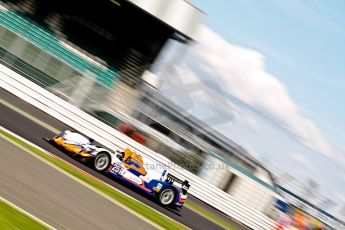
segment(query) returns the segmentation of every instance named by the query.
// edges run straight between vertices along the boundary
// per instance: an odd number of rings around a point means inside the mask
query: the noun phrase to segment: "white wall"
[[[211,184],[217,187],[222,189],[228,181],[230,178],[232,174],[228,168],[228,166],[221,161],[215,158],[208,155],[205,160],[203,165],[199,173],[199,176]]]
[[[236,178],[232,185],[227,192],[231,195],[235,197],[247,205],[261,212],[265,212],[268,207],[272,207],[272,205],[275,200],[275,196],[277,196],[273,191],[248,177],[242,176]]]
[[[261,212],[265,212],[268,208],[272,206],[275,201],[276,197],[280,196],[266,186],[250,177],[235,169],[228,166],[220,160],[211,156],[208,156],[199,174],[199,176],[211,184],[219,188],[223,189],[228,182],[233,173],[236,177],[226,192],[244,203],[249,206]],[[267,172],[261,168],[257,168],[254,174],[257,178],[270,185],[272,185],[272,182]]]
[[[273,186],[272,180],[271,179],[267,171],[262,168],[257,168],[254,173],[254,176],[258,177],[257,178],[270,185]]]

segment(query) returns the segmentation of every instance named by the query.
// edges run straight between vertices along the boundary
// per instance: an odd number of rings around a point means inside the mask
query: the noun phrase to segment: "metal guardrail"
[[[29,80],[6,67],[2,65],[0,67],[0,84],[2,88],[16,95],[27,102],[56,118],[75,129],[95,139],[101,144],[111,149],[118,148],[122,149],[129,147],[140,153],[145,157],[149,158],[158,164],[168,165],[172,174],[177,177],[182,179],[186,179],[190,181],[191,187],[189,192],[194,196],[251,228],[263,230],[272,229],[275,224],[275,222],[262,213],[245,205],[244,203],[205,181],[199,177],[184,169],[179,167],[174,167],[171,161],[162,155],[153,151],[138,143],[111,127],[53,94]]]

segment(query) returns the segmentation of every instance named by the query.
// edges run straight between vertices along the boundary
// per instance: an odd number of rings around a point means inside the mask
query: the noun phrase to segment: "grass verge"
[[[47,228],[23,213],[13,207],[12,207],[5,202],[1,200],[0,201],[0,229],[5,230],[21,229],[44,230],[49,229]]]
[[[60,168],[66,172],[98,190],[103,193],[126,206],[130,209],[138,213],[147,219],[151,221],[161,227],[165,229],[186,229],[185,226],[161,214],[150,207],[146,206],[130,197],[110,187],[104,183],[88,175],[83,173],[79,170],[73,167],[62,160],[51,156],[29,144],[21,140],[16,137],[5,131],[0,129],[0,134],[9,139],[13,141],[21,146],[26,150],[31,152]]]

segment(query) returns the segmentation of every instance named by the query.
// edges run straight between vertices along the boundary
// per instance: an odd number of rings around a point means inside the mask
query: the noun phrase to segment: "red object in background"
[[[132,134],[135,130],[132,126],[124,123],[121,124],[117,126],[117,130],[124,134],[128,136],[131,136]]]
[[[131,137],[132,139],[141,144],[145,145],[146,140],[145,136],[138,132],[133,132],[132,136]]]
[[[128,124],[123,123],[117,126],[117,130],[131,138],[137,142],[141,144],[145,145],[146,141],[146,137],[142,134],[140,132],[136,131],[134,127]]]

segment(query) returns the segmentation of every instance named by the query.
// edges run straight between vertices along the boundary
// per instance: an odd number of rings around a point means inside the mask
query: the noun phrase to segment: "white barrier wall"
[[[0,64],[0,86],[6,90],[16,95],[25,101],[56,118],[75,129],[96,140],[101,144],[112,149],[129,147],[155,162],[167,165],[171,165],[171,163],[166,157],[147,148],[139,144],[128,137],[100,121],[88,114],[28,80],[24,77],[4,66]],[[262,229],[264,230],[273,229],[274,222],[262,213],[255,209],[248,207],[244,203],[221,190],[195,175],[179,167],[170,167],[170,173],[181,179],[188,179],[191,185],[189,193],[240,222],[253,229]]]

